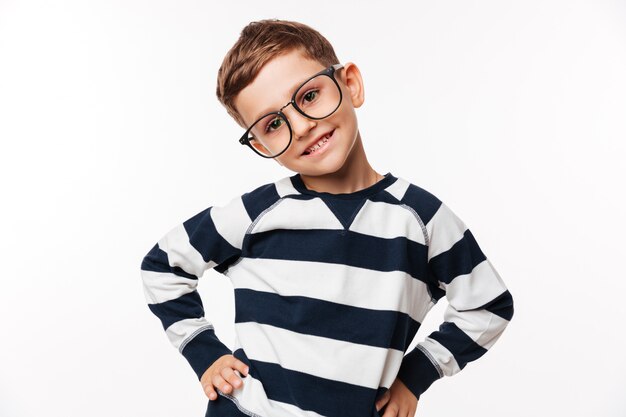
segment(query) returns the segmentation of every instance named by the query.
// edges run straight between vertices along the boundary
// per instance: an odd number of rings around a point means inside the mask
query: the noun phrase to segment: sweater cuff
[[[181,352],[191,366],[198,378],[200,380],[205,371],[220,357],[226,354],[232,354],[231,350],[219,340],[212,328],[208,328],[198,334],[182,347]]]
[[[421,349],[419,345],[404,357],[397,376],[418,399],[423,392],[425,392],[432,383],[443,376],[435,365]]]

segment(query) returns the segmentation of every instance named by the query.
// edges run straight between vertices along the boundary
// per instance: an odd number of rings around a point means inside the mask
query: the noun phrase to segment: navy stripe
[[[361,208],[367,200],[365,199],[338,199],[330,197],[320,197],[321,199],[335,215],[345,229],[348,229]]]
[[[414,209],[418,214],[425,225],[428,224],[442,204],[441,200],[428,191],[414,184],[410,184],[407,189],[401,201],[403,203]]]
[[[484,261],[486,258],[475,239],[470,230],[466,229],[462,238],[457,242],[448,250],[435,256],[429,260],[429,266],[439,281],[449,284],[456,276],[468,274],[472,271],[474,267]]]
[[[402,271],[432,286],[433,284],[427,277],[428,272],[424,261],[427,255],[427,247],[403,236],[389,239],[363,234],[349,230],[315,229],[282,229],[255,233],[247,235],[247,241],[244,245],[242,257],[335,263],[384,272],[393,271]]]
[[[401,203],[396,197],[392,195],[389,191],[385,190],[385,191],[374,195],[369,198],[370,201],[375,202],[380,202],[389,204],[394,205],[400,205]]]
[[[165,331],[171,324],[183,319],[204,317],[204,311],[201,298],[197,290],[195,290],[177,298],[160,303],[152,304],[148,304],[149,309],[159,318]]]
[[[439,326],[439,330],[430,334],[429,337],[437,341],[452,353],[461,370],[467,363],[477,359],[488,351],[473,340],[453,322],[444,322]]]
[[[505,319],[510,321],[514,313],[514,309],[513,300],[511,293],[506,289],[504,292],[491,301],[478,308],[481,309],[485,309]]]
[[[220,357],[226,354],[232,354],[231,350],[219,340],[212,328],[207,328],[193,337],[183,348],[182,354],[188,362],[199,380],[207,369]]]
[[[235,292],[235,323],[254,322],[270,325],[303,334],[313,335],[376,347],[389,348],[405,351],[421,324],[405,313],[389,310],[375,310],[353,306],[302,296],[282,296],[277,294],[236,287]]]
[[[172,273],[179,276],[191,279],[198,279],[195,275],[187,272],[178,266],[171,267],[169,264],[168,256],[166,252],[159,248],[158,243],[156,243],[143,259],[141,265],[141,270],[163,273]]]
[[[399,370],[397,376],[411,391],[418,399],[423,392],[427,390],[430,385],[441,377],[436,367],[424,353],[416,346],[412,351],[405,355],[402,362]]]
[[[437,302],[446,295],[446,291],[440,288],[437,278],[434,274],[430,267],[427,272],[427,278],[428,288],[434,301]]]
[[[243,204],[251,220],[251,222],[258,217],[260,213],[280,199],[280,195],[278,193],[274,183],[270,183],[258,187],[255,189],[242,195]]]
[[[233,246],[219,234],[217,230],[210,214],[213,207],[209,207],[185,221],[183,225],[189,237],[189,242],[201,255],[205,262],[212,261],[220,265],[215,267],[220,272],[225,269],[226,264],[231,264],[239,257],[241,250]]]
[[[263,382],[263,388],[269,399],[295,405],[303,410],[309,410],[328,417],[355,417],[372,416],[371,408],[376,398],[378,390],[339,381],[332,380],[285,368],[277,364],[247,358],[243,349],[236,349],[232,354],[249,366],[249,375]],[[304,358],[308,352],[302,352]],[[351,368],[344,371],[351,372]],[[363,364],[364,368],[369,364]]]

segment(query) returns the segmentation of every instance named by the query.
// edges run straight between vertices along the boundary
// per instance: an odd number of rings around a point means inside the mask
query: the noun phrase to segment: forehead
[[[254,121],[260,116],[272,111],[276,111],[290,100],[295,88],[312,75],[324,69],[323,65],[316,61],[304,57],[300,51],[293,51],[273,58],[263,66],[253,81],[240,91],[233,103],[248,125]]]

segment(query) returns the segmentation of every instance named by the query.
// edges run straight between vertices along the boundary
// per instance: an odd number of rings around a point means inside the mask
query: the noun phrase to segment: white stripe
[[[436,212],[426,226],[427,231],[430,238],[430,242],[428,260],[448,250],[457,242],[462,238],[467,228],[463,221],[443,203]]]
[[[460,312],[454,309],[452,306],[448,305],[444,314],[444,320],[450,322],[454,323],[476,343],[486,349],[489,349],[497,340],[509,322],[505,319],[484,309]]]
[[[185,271],[197,277],[201,277],[207,269],[212,267],[216,264],[213,261],[205,262],[202,256],[191,244],[187,233],[182,223],[172,229],[158,241],[159,247],[167,253],[170,267],[178,266]]]
[[[386,202],[382,202],[367,200],[366,201],[351,225],[349,230],[371,236],[390,239],[398,237],[404,237],[415,242],[425,245],[425,240],[420,223],[412,212],[401,205],[390,204]]]
[[[220,394],[230,398],[217,399],[220,401],[233,401],[239,405],[240,410],[246,414],[250,415],[250,412],[263,417],[269,416],[274,417],[291,417],[295,416],[312,417],[324,417],[321,415],[312,411],[303,410],[296,406],[291,404],[269,399],[261,381],[248,374],[248,376],[242,379],[243,385],[237,388],[233,387],[230,393],[224,393],[218,389]],[[238,371],[234,372],[239,375]]]
[[[198,283],[197,279],[192,279],[179,276],[172,273],[165,273],[145,270],[141,270],[144,294],[148,303],[151,304],[161,303],[178,298],[183,295],[193,292],[197,287]]]
[[[211,207],[210,211],[210,215],[217,231],[226,241],[237,249],[241,249],[246,230],[251,220],[246,210],[241,196],[237,196],[229,201],[226,205],[216,205]]]
[[[173,323],[167,328],[165,332],[172,345],[180,351],[184,348],[183,343],[186,345],[188,343],[196,336],[200,333],[203,328],[208,328],[213,329],[213,325],[204,316],[199,318],[193,318],[183,319]]]
[[[226,273],[232,282],[234,288],[244,288],[273,293],[283,296],[303,296],[367,309],[399,311],[407,314],[420,323],[434,305],[429,294],[426,284],[403,271],[379,271],[342,264],[259,258],[244,258],[230,269]]]
[[[475,266],[469,274],[458,275],[448,284],[441,282],[440,285],[446,292],[446,296],[449,302],[458,310],[464,310],[476,308],[485,304],[504,292],[507,289],[502,279],[489,260],[485,259],[484,261]]]
[[[320,377],[375,389],[379,388],[380,380],[384,365],[390,358],[396,364],[400,364],[403,357],[403,351],[358,344],[314,335],[304,334],[273,326],[251,322],[234,323],[238,341],[246,347],[246,355],[250,359],[280,364],[283,368],[302,372]],[[338,363],[346,366],[338,367]],[[280,343],[274,342],[280,339]]]
[[[385,190],[393,196],[399,201],[401,201],[408,189],[410,185],[408,181],[403,178],[396,176],[396,181],[385,189]]]
[[[284,177],[274,183],[277,193],[281,198],[287,195],[301,194],[293,185],[291,181],[290,177]]]
[[[291,230],[302,229],[343,229],[343,226],[324,202],[319,198],[315,198],[308,200],[302,200],[287,198],[284,199],[267,214],[260,218],[254,227],[251,233],[258,233],[278,229],[287,229]]]
[[[232,390],[229,394],[219,393],[235,400],[243,409],[244,413],[247,411],[263,416],[282,417],[292,417],[295,415],[309,417],[324,417],[313,411],[301,409],[295,405],[270,399],[268,399],[261,382],[249,375],[243,379],[243,385]],[[390,387],[396,378],[397,372],[401,364],[402,355],[390,355],[384,366],[387,370],[383,376],[379,386],[384,387]],[[240,345],[236,345],[234,350],[240,349]]]

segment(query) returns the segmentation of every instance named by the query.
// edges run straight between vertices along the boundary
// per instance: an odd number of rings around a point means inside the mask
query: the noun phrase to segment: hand
[[[389,390],[387,390],[381,398],[376,401],[376,410],[379,411],[387,404],[384,414],[380,417],[414,417],[416,412],[418,401],[417,397],[412,393],[400,379],[396,378]]]
[[[218,399],[218,395],[214,388],[218,388],[225,393],[229,393],[235,388],[239,388],[243,383],[242,379],[233,371],[237,369],[241,375],[248,376],[248,366],[243,362],[235,357],[231,354],[227,354],[218,358],[203,374],[200,381],[205,393],[210,400]]]

